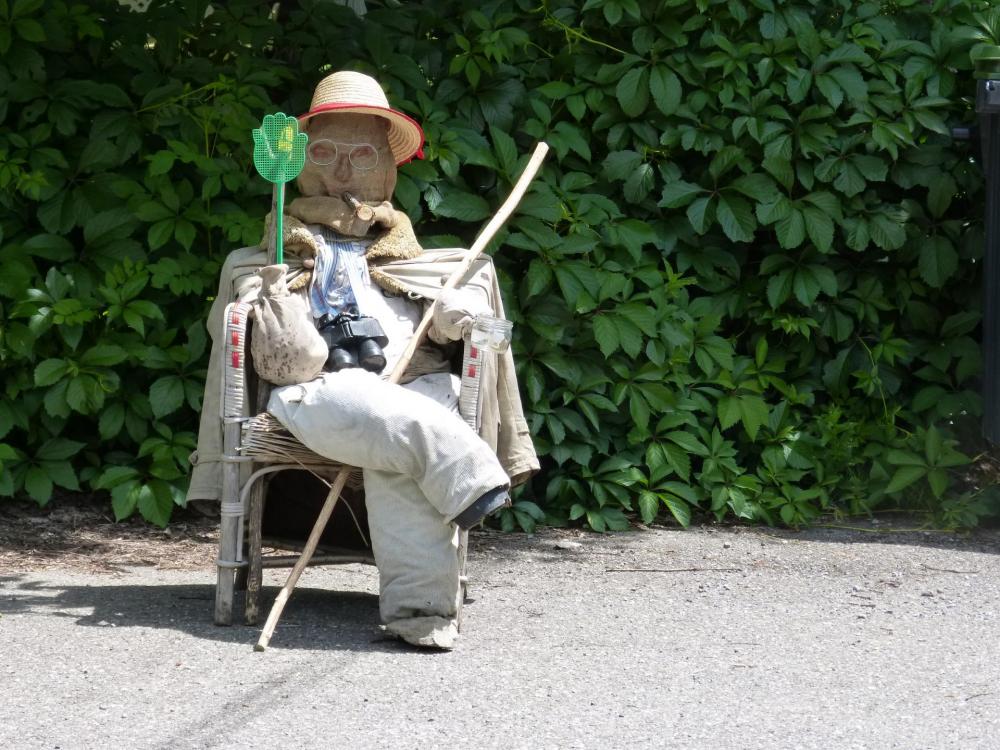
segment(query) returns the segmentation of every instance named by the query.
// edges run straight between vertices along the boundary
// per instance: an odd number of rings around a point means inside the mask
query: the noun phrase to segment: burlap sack
[[[259,272],[262,282],[260,293],[253,305],[254,321],[251,349],[256,371],[260,377],[276,385],[291,385],[311,381],[320,374],[328,355],[326,344],[313,324],[305,297],[288,291],[287,284],[288,265],[281,264],[263,267]]]

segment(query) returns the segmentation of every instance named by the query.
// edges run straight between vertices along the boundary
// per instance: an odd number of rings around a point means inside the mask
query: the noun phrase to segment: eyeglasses
[[[339,154],[338,146],[343,147],[347,150],[349,161],[353,168],[360,171],[368,171],[377,167],[379,156],[379,149],[368,143],[355,144],[351,143],[341,143],[326,139],[321,139],[310,142],[307,148],[307,155],[310,162],[318,166],[327,166],[334,163],[337,159]]]

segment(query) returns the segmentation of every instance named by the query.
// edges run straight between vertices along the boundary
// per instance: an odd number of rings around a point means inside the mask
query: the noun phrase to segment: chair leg
[[[468,600],[468,593],[469,589],[468,585],[467,566],[468,540],[468,530],[460,530],[458,550],[461,593],[461,600],[463,603]]]
[[[469,600],[469,591],[467,571],[466,567],[468,546],[468,530],[459,529],[458,549],[459,571],[459,593],[457,618],[459,632],[461,630],[464,618],[464,604]]]
[[[218,625],[231,625],[234,593],[234,582],[235,570],[241,566],[236,562],[237,542],[242,522],[243,511],[239,501],[239,466],[235,461],[225,461],[222,467],[222,491],[220,499],[220,540],[217,564],[218,568],[214,622]],[[239,442],[240,425],[234,421],[223,425],[223,452],[225,457],[233,455]]]
[[[238,515],[230,514],[223,514],[220,525],[220,540],[217,564],[218,571],[216,593],[214,620],[215,624],[228,626],[232,624],[235,576],[236,570],[240,567],[236,560],[237,531],[241,519]]]
[[[230,568],[220,567],[218,568],[214,620],[215,625],[227,626],[232,624],[232,615],[234,592],[234,571]]]
[[[263,508],[266,495],[267,477],[263,477],[255,483],[250,492],[248,514],[248,527],[247,550],[248,572],[245,605],[245,621],[247,625],[257,625],[260,618],[260,596],[262,585],[262,522]]]

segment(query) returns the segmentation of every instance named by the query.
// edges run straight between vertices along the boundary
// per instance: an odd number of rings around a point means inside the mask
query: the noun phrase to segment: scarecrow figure
[[[452,372],[449,345],[462,339],[478,315],[503,316],[496,280],[487,261],[464,286],[434,295],[433,286],[442,276],[433,251],[423,252],[406,215],[391,205],[399,165],[420,154],[424,133],[413,119],[391,108],[379,84],[368,75],[338,71],[318,83],[309,111],[298,119],[308,136],[307,158],[297,182],[300,197],[288,204],[283,221],[285,264],[260,268],[256,275],[234,285],[240,250],[227,259],[216,307],[225,305],[234,287],[242,299],[255,302],[254,363],[261,377],[276,385],[266,408],[304,445],[331,460],[362,468],[372,547],[380,575],[380,615],[389,632],[415,645],[450,649],[456,640],[460,590],[457,534],[508,504],[511,485],[525,480],[539,467],[522,414],[509,351],[501,357],[480,398],[482,416],[476,432],[458,414],[459,380]],[[218,497],[217,430],[206,403],[189,499]],[[409,344],[430,296],[440,296],[427,341],[418,348],[400,385],[385,379]],[[214,308],[210,328],[220,312]]]

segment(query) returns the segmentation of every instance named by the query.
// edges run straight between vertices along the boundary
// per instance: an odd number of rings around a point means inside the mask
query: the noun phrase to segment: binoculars
[[[325,366],[325,370],[335,372],[346,368],[359,367],[377,374],[385,368],[386,359],[382,348],[388,344],[388,339],[377,319],[354,313],[341,313],[335,316],[328,314],[324,315],[319,319],[317,327],[328,347],[329,353]]]

